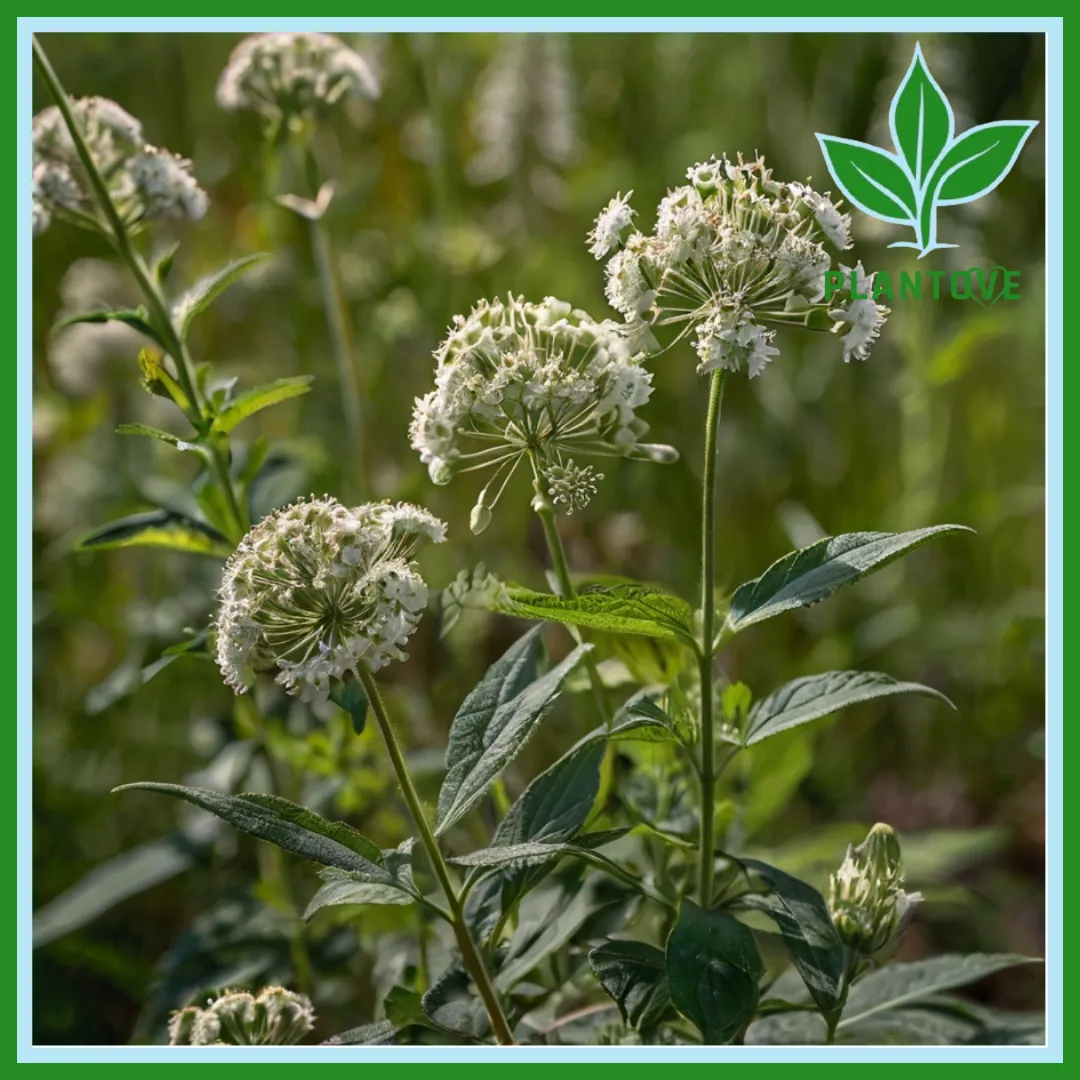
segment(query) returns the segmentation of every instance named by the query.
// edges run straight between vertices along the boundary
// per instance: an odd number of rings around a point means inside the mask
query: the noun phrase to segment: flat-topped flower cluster
[[[625,318],[632,340],[653,351],[652,327],[678,323],[683,333],[693,333],[701,373],[722,369],[758,376],[777,353],[774,326],[796,325],[847,331],[842,339],[845,360],[866,358],[889,311],[869,299],[854,299],[851,290],[824,304],[824,276],[833,264],[827,245],[841,251],[850,247],[850,220],[830,198],[801,183],[776,182],[761,158],[747,162],[740,155],[734,163],[722,156],[690,167],[686,184],[669,191],[659,204],[652,233],[635,230],[628,196],[616,196],[601,213],[587,239],[591,254],[606,260],[606,292],[610,303]],[[873,284],[858,264],[857,279]]]
[[[350,509],[329,497],[298,502],[270,514],[249,532],[227,563],[220,592],[221,605],[217,617],[217,659],[226,683],[242,693],[258,670],[277,670],[277,682],[304,701],[326,700],[333,681],[358,672],[361,664],[373,672],[393,659],[404,659],[403,648],[416,626],[427,603],[427,586],[410,561],[421,540],[444,541],[446,525],[425,510],[405,503],[368,504]]]
[[[447,483],[454,472],[496,467],[496,473],[477,506],[480,511],[492,507],[519,462],[527,456],[551,489],[551,497],[572,509],[586,504],[600,475],[574,463],[573,455],[625,456],[665,460],[675,457],[673,449],[641,443],[648,426],[636,413],[652,394],[652,376],[639,361],[620,325],[610,320],[599,322],[552,296],[536,304],[511,296],[506,300],[480,301],[467,316],[457,316],[445,340],[436,351],[435,389],[416,401],[410,433],[412,442],[436,483]]]

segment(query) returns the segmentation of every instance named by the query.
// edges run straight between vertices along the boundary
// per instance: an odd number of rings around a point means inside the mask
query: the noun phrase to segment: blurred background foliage
[[[632,187],[642,218],[691,163],[719,152],[763,152],[779,177],[828,183],[815,130],[888,145],[887,106],[910,60],[915,39],[900,35],[347,35],[381,73],[382,100],[350,104],[320,136],[319,154],[338,180],[329,219],[357,338],[366,420],[364,468],[347,459],[330,345],[304,222],[272,202],[290,178],[269,179],[255,119],[221,113],[213,95],[235,34],[46,34],[42,41],[70,93],[110,96],[141,119],[149,139],[189,156],[213,203],[206,219],[182,231],[174,278],[183,285],[242,254],[270,251],[274,257],[227,293],[195,329],[195,352],[244,386],[305,372],[316,375],[314,393],[256,416],[243,434],[269,436],[276,448],[256,494],[262,511],[305,492],[355,490],[425,503],[451,524],[451,542],[424,555],[425,576],[438,589],[481,560],[501,577],[543,587],[543,541],[524,478],[503,497],[489,531],[473,538],[466,524],[480,481],[433,488],[406,438],[412,400],[431,386],[433,350],[454,313],[491,294],[556,295],[605,318],[601,268],[588,256],[583,237],[604,201]],[[903,948],[906,959],[937,951],[1043,951],[1043,617],[1044,545],[1043,126],[1000,188],[978,202],[942,212],[941,236],[960,248],[932,253],[920,270],[1002,265],[1021,272],[1021,302],[899,301],[870,362],[845,367],[834,338],[791,334],[765,378],[732,382],[721,433],[720,568],[731,587],[822,534],[964,522],[978,533],[932,546],[827,603],[741,635],[724,658],[728,675],[763,694],[786,679],[829,668],[868,667],[937,686],[958,705],[954,714],[914,696],[868,705],[771,744],[737,776],[743,838],[791,871],[820,875],[873,820],[887,820],[904,835],[911,884],[929,895]],[[159,800],[107,794],[119,782],[148,779],[256,786],[262,745],[297,778],[292,796],[348,818],[388,847],[406,834],[378,743],[351,737],[333,709],[321,720],[270,695],[261,727],[205,661],[179,656],[143,688],[142,669],[207,619],[221,566],[211,559],[151,550],[73,552],[78,538],[99,523],[157,504],[188,507],[193,464],[166,446],[112,434],[118,422],[176,423],[138,384],[135,332],[93,324],[55,332],[65,313],[134,300],[131,286],[100,240],[56,224],[34,245],[34,755],[35,1041],[50,1043],[161,1041],[167,1011],[203,984],[298,981],[291,902],[304,906],[317,884],[310,867],[273,865],[276,853]],[[686,344],[656,359],[651,436],[683,450],[678,466],[614,463],[589,510],[561,521],[576,571],[627,574],[694,595],[703,387]],[[387,679],[417,770],[438,769],[450,719],[467,690],[521,629],[509,620],[470,612],[445,638],[430,617]],[[388,943],[413,934],[411,908],[373,908],[328,918],[307,931],[323,1036],[370,1019],[408,953]],[[958,130],[996,118],[1043,118],[1043,41],[1036,36],[922,36],[928,62],[956,110]],[[519,760],[508,781],[513,792],[590,724],[572,697]],[[856,213],[854,255],[872,269],[915,269],[911,251],[886,249],[894,230]],[[1040,975],[1024,970],[982,985],[988,1001],[1017,1008],[1041,1007]]]

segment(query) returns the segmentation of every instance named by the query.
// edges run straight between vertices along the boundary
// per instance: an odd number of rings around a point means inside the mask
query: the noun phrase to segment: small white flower
[[[410,560],[422,538],[437,543],[445,540],[445,525],[424,509],[407,504],[368,504],[350,510],[331,498],[302,501],[270,514],[247,534],[227,563],[219,595],[221,604],[217,617],[217,661],[227,684],[242,694],[255,671],[278,669],[277,682],[304,701],[326,700],[333,681],[358,672],[361,665],[372,671],[404,656],[401,650],[419,621],[427,599],[427,587]]]
[[[643,315],[649,311],[655,299],[655,291],[650,288],[641,269],[639,254],[632,245],[614,255],[605,266],[605,292],[611,306],[628,318]]]
[[[379,98],[380,88],[375,72],[364,58],[331,35],[320,33],[295,33],[277,32],[248,36],[236,46],[219,80],[217,91],[217,102],[224,110],[253,110],[274,121],[287,117],[310,119],[316,112],[332,107],[348,95],[371,100]]]
[[[153,218],[198,220],[204,216],[209,204],[208,198],[191,174],[191,162],[177,155],[148,146],[131,160],[129,168],[132,180],[147,215]]]
[[[632,226],[632,219],[635,213],[628,203],[634,192],[630,191],[624,196],[617,194],[600,213],[587,237],[590,253],[599,260],[618,250],[621,244],[622,233]]]
[[[544,469],[543,474],[551,501],[554,505],[564,504],[568,515],[573,513],[574,509],[585,508],[597,492],[597,482],[603,479],[603,474],[595,473],[591,465],[580,467],[568,458],[564,464],[553,464]]]
[[[889,313],[889,309],[876,303],[872,298],[874,275],[865,273],[860,261],[853,270],[842,266],[846,280],[852,283],[854,292],[865,299],[851,299],[845,308],[830,310],[828,315],[837,321],[837,329],[845,324],[851,327],[841,338],[845,362],[850,362],[852,357],[865,361],[869,357],[873,344],[877,339]]]
[[[775,334],[755,324],[751,312],[724,311],[700,324],[697,329],[696,350],[701,361],[698,371],[703,374],[719,369],[738,372],[745,363],[750,377],[758,377],[778,351],[771,344]]]

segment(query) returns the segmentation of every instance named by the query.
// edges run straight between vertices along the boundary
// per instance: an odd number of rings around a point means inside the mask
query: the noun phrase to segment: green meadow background
[[[916,43],[906,35],[361,35],[347,39],[380,69],[382,100],[350,104],[321,135],[319,151],[338,180],[330,221],[357,341],[366,420],[364,463],[349,460],[325,320],[304,223],[272,202],[290,177],[269,178],[256,122],[218,110],[213,88],[237,35],[52,33],[41,40],[71,94],[111,96],[142,120],[148,139],[190,157],[213,203],[205,220],[182,229],[173,280],[184,286],[232,258],[265,250],[275,257],[227,293],[192,334],[196,354],[247,386],[306,371],[317,378],[312,394],[258,415],[239,434],[270,436],[276,448],[256,494],[263,511],[303,493],[360,490],[424,503],[449,522],[451,542],[424,553],[423,568],[434,590],[481,561],[501,577],[544,587],[544,544],[524,476],[507,491],[484,535],[469,534],[468,514],[483,481],[471,475],[434,489],[406,438],[412,400],[431,386],[433,350],[454,314],[493,294],[556,295],[605,318],[602,273],[583,243],[596,211],[616,192],[632,189],[642,225],[690,164],[719,152],[764,153],[778,176],[830,188],[815,131],[888,145],[888,106]],[[724,658],[728,673],[762,694],[797,674],[859,666],[934,685],[956,702],[954,713],[921,698],[887,700],[803,729],[749,787],[743,842],[820,881],[869,823],[889,821],[904,837],[911,885],[928,896],[902,946],[905,959],[949,950],[1043,953],[1044,855],[1044,181],[1041,125],[1002,186],[979,202],[941,211],[938,238],[960,246],[925,258],[887,244],[908,235],[855,213],[856,258],[887,271],[1003,266],[1020,272],[1020,299],[985,309],[970,301],[899,300],[869,362],[846,365],[830,335],[780,334],[781,355],[761,379],[731,381],[721,435],[719,567],[732,588],[787,551],[826,534],[960,522],[978,531],[936,543],[827,603],[742,634]],[[296,778],[294,797],[348,819],[388,846],[406,833],[379,744],[274,701],[260,730],[205,660],[182,656],[143,687],[140,672],[211,613],[220,562],[152,549],[76,552],[77,540],[97,524],[158,504],[187,507],[194,462],[162,445],[113,435],[122,421],[182,427],[139,387],[134,334],[95,327],[55,332],[63,317],[97,302],[130,305],[133,288],[100,240],[56,222],[34,245],[34,1039],[41,1043],[161,1042],[168,1012],[201,986],[293,982],[288,893],[302,907],[318,884],[310,866],[269,866],[267,849],[149,795],[110,796],[113,785],[143,779],[255,786],[253,751],[265,742]],[[674,467],[610,461],[594,504],[561,522],[576,571],[633,575],[694,595],[704,386],[685,343],[656,359],[651,437],[683,451]],[[435,615],[423,622],[406,662],[387,669],[391,698],[426,797],[433,797],[448,725],[465,692],[522,628],[505,618],[470,614],[443,638]],[[1043,119],[1044,43],[1032,35],[922,36],[927,62],[954,106],[959,129],[996,119]],[[378,908],[309,928],[322,1037],[372,1018],[393,978],[391,942],[414,933],[412,908]],[[588,724],[571,695],[517,762],[507,782],[515,792]],[[1024,968],[979,985],[983,998],[1012,1008],[1042,1007],[1041,973]]]

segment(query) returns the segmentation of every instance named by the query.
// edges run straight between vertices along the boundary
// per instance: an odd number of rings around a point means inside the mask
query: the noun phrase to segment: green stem
[[[560,593],[565,599],[575,599],[577,594],[571,578],[564,546],[556,523],[554,510],[535,457],[531,457],[536,495],[533,506],[541,522],[553,569]],[[585,665],[597,714],[605,727],[611,728],[612,719],[595,659],[591,651],[585,658]],[[576,627],[568,627],[578,644],[584,639]]]
[[[346,431],[347,460],[350,467],[344,468],[342,479],[346,492],[356,493],[357,488],[367,491],[368,486],[362,454],[363,407],[358,380],[358,362],[350,318],[329,234],[324,221],[321,217],[311,223],[313,251],[332,341],[333,352],[341,391]]]
[[[512,1046],[515,1041],[492,981],[473,941],[465,920],[463,902],[450,877],[449,870],[425,815],[376,682],[371,673],[362,667],[360,678],[384,741],[401,789],[437,879],[449,905],[454,933],[465,965],[485,1005],[497,1043]]]
[[[55,101],[71,135],[77,154],[89,180],[108,226],[108,232],[119,254],[129,267],[146,302],[152,321],[176,367],[178,380],[188,400],[185,416],[200,435],[207,433],[208,421],[194,375],[194,365],[186,346],[177,333],[168,303],[132,242],[130,234],[113,202],[107,186],[92,157],[71,109],[69,99],[36,36],[33,40],[34,62]],[[225,454],[216,446],[210,446],[211,466],[217,482],[224,493],[232,520],[233,533],[229,538],[236,544],[247,529],[247,519],[236,496]]]
[[[707,910],[711,906],[714,876],[714,816],[716,771],[715,767],[713,677],[715,602],[715,503],[717,442],[724,384],[724,370],[716,370],[712,376],[706,423],[703,477],[701,590],[702,630],[699,671],[701,693],[700,772],[701,799],[699,829],[699,897],[702,908]]]

